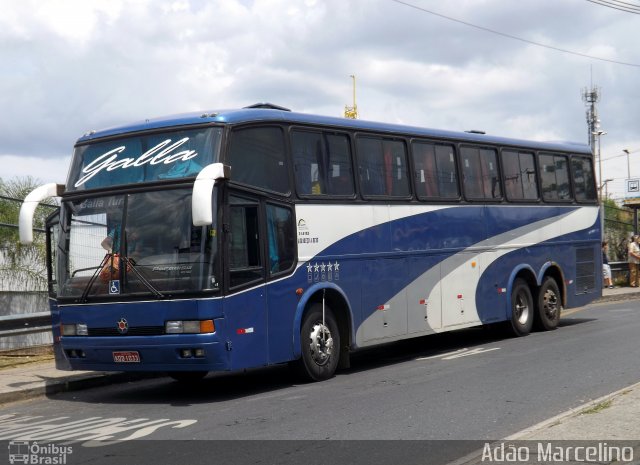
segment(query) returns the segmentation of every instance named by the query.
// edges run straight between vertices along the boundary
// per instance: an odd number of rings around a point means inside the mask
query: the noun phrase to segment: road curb
[[[81,390],[118,383],[123,383],[158,377],[160,375],[153,373],[146,373],[108,372],[106,373],[95,372],[91,373],[73,375],[67,378],[45,381],[40,385],[29,388],[10,391],[0,393],[0,404],[30,399],[35,397],[52,395],[60,393]]]
[[[638,292],[634,292],[618,294],[607,295],[601,297],[594,302],[595,304],[621,301],[632,300],[636,300],[640,299],[640,291]]]
[[[574,408],[568,410],[560,414],[511,435],[503,439],[506,441],[519,440],[527,439],[526,436],[545,429],[577,416],[590,409],[598,405],[612,400],[636,389],[640,389],[640,382],[593,400]]]
[[[610,401],[627,393],[635,389],[640,389],[640,382],[632,385],[590,401],[579,406],[568,410],[560,414],[524,429],[507,437],[499,441],[491,440],[486,441],[486,444],[498,444],[511,441],[535,441],[535,438],[526,437],[536,432],[544,430],[575,417],[592,408],[604,402]],[[483,462],[481,459],[485,448],[480,448],[446,465],[475,465]]]

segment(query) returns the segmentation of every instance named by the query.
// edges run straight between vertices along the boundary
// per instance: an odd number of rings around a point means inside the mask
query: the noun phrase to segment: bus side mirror
[[[213,224],[212,205],[212,193],[216,180],[228,179],[229,167],[219,163],[213,163],[203,168],[197,176],[193,187],[192,200],[192,221],[194,226],[206,226]]]
[[[28,194],[25,198],[21,206],[19,214],[19,238],[21,243],[27,245],[33,243],[33,220],[36,208],[41,201],[50,197],[61,196],[64,192],[65,188],[64,184],[49,183],[38,187]]]

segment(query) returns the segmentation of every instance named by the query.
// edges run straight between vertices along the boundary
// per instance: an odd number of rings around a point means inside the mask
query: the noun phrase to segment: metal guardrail
[[[622,278],[627,284],[629,280],[629,269],[627,261],[617,261],[615,262],[608,262],[611,268],[612,274],[612,279],[614,283]]]
[[[9,336],[13,336],[37,333],[43,332],[47,332],[51,330],[51,314],[48,310],[44,312],[40,312],[27,314],[17,314],[4,316],[0,316],[0,338]]]

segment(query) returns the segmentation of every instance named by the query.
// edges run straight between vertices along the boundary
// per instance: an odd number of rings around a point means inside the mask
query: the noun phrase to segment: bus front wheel
[[[511,328],[513,333],[517,336],[524,336],[530,333],[533,325],[534,315],[534,306],[531,291],[526,281],[520,279],[516,279],[513,285],[513,289],[511,295]]]
[[[303,377],[315,381],[321,381],[331,378],[335,373],[340,357],[340,336],[337,322],[330,308],[326,304],[323,317],[322,303],[314,303],[305,316],[301,328],[301,345],[302,357],[296,363],[297,370]]]
[[[559,323],[562,308],[561,297],[558,285],[554,279],[550,277],[546,277],[539,289],[537,294],[536,319],[535,324],[538,329],[547,330],[551,330],[556,329]]]

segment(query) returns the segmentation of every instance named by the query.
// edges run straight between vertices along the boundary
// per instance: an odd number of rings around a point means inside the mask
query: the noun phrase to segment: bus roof
[[[213,110],[164,116],[115,127],[89,132],[78,139],[76,143],[86,143],[96,139],[155,129],[181,127],[192,125],[211,123],[234,124],[256,122],[287,122],[295,124],[316,124],[325,126],[383,133],[402,134],[431,138],[455,140],[466,142],[494,144],[542,150],[564,151],[591,154],[590,147],[586,144],[570,142],[545,142],[507,138],[487,135],[477,131],[467,132],[460,132],[425,128],[396,124],[359,120],[292,112],[284,108],[269,104],[258,104],[248,107],[239,109]]]

